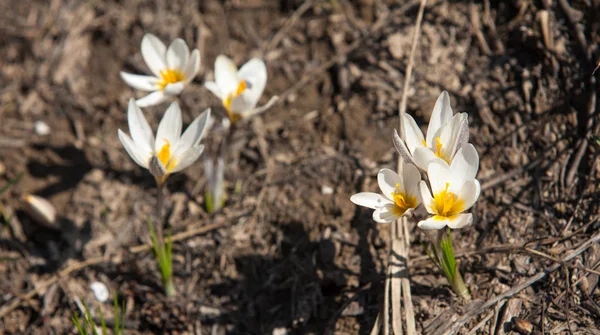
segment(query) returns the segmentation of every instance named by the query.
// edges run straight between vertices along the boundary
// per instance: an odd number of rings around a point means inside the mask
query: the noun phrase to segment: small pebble
[[[45,122],[41,121],[36,121],[34,125],[34,129],[36,134],[40,136],[44,136],[50,134],[50,128]]]
[[[329,195],[333,194],[334,191],[332,187],[325,185],[323,185],[321,190],[323,195]]]
[[[286,328],[280,327],[282,328],[277,328],[273,329],[272,335],[287,335],[288,333]]]
[[[94,292],[95,297],[99,302],[103,302],[107,301],[109,297],[109,293],[107,288],[103,283],[99,282],[94,282],[90,285],[90,289]]]

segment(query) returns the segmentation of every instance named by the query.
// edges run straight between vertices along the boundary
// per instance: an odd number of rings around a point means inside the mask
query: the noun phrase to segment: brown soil
[[[89,288],[91,281],[103,281],[126,305],[127,334],[270,334],[284,330],[296,334],[368,334],[382,305],[390,226],[373,223],[370,210],[355,207],[348,198],[358,191],[375,191],[377,170],[395,166],[396,155],[390,137],[398,122],[397,114],[419,1],[365,0],[300,1],[296,0],[146,1],[7,0],[0,3],[0,186],[22,173],[21,180],[1,196],[6,222],[0,234],[0,334],[74,334],[71,318],[78,310],[76,300],[85,299],[96,313],[100,308],[109,320],[113,317],[110,303],[98,303]],[[474,299],[484,301],[551,267],[556,262],[524,250],[523,246],[560,259],[599,232],[599,148],[585,138],[599,133],[596,74],[592,74],[598,58],[600,3],[594,0],[558,1],[428,1],[408,99],[408,112],[425,126],[436,97],[445,89],[451,94],[454,111],[470,113],[471,140],[481,155],[480,177],[484,190],[474,210],[475,225],[454,234],[456,248],[465,254],[458,262]],[[201,73],[179,98],[186,124],[207,107],[224,116],[218,100],[201,85],[213,76],[212,65],[217,54],[228,54],[239,64],[256,55],[265,58],[270,78],[262,102],[277,94],[283,99],[263,115],[239,126],[226,172],[228,199],[223,211],[209,216],[204,209],[204,176],[201,162],[168,179],[167,220],[174,234],[217,223],[220,227],[176,242],[173,251],[177,298],[164,298],[151,252],[132,253],[130,248],[150,241],[146,221],[153,216],[156,195],[153,178],[130,159],[117,138],[117,128],[126,129],[127,99],[138,94],[121,82],[118,71],[147,72],[139,51],[140,38],[149,31],[166,41],[180,36],[197,46],[203,55]],[[479,313],[459,331],[465,334],[490,313],[489,321],[478,331],[483,334],[510,333],[514,323],[504,316],[507,305],[519,305],[510,315],[533,324],[534,332],[600,334],[599,277],[585,269],[598,266],[600,247],[596,244],[507,301]],[[427,261],[420,245],[427,237],[413,226],[409,266],[418,333],[437,333],[428,324],[439,315],[466,312],[436,269]],[[31,193],[48,198],[62,217],[57,227],[41,227],[24,214],[21,196]],[[69,273],[25,300],[19,298],[69,266],[104,255],[106,260]],[[144,110],[154,128],[165,110],[165,104]],[[34,122],[45,121],[51,128],[50,136],[35,135]],[[214,133],[206,139],[211,154],[223,135]],[[544,14],[549,16],[549,35],[544,36]]]

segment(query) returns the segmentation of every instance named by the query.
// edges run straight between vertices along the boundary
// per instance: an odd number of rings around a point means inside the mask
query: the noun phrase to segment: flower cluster
[[[472,224],[472,214],[463,212],[471,208],[480,195],[480,184],[476,177],[479,166],[479,156],[474,146],[469,143],[468,118],[466,113],[453,114],[448,93],[444,91],[436,101],[428,127],[426,136],[424,136],[414,119],[408,114],[403,115],[401,133],[394,132],[393,142],[403,161],[400,175],[388,169],[381,169],[378,175],[378,182],[383,195],[366,192],[355,194],[350,198],[355,204],[375,209],[373,217],[376,222],[389,223],[404,215],[410,214],[421,202],[431,216],[417,223],[420,228],[429,230],[447,228],[458,229]]]
[[[196,49],[191,52],[185,42],[179,38],[173,41],[168,47],[154,35],[146,34],[141,41],[141,54],[153,75],[140,75],[120,72],[122,79],[133,88],[151,93],[138,100],[129,99],[127,115],[130,136],[119,129],[118,136],[129,156],[140,166],[149,170],[155,178],[157,187],[157,223],[148,222],[153,247],[166,295],[172,297],[175,293],[172,266],[172,240],[169,235],[166,240],[163,231],[163,187],[170,174],[178,172],[193,164],[202,154],[204,147],[200,142],[213,121],[210,116],[211,112],[208,108],[192,122],[182,134],[182,113],[177,102],[171,103],[160,122],[155,136],[141,108],[159,104],[181,93],[187,85],[191,83],[200,68],[200,52]],[[230,125],[263,111],[270,107],[277,97],[273,97],[265,106],[256,107],[266,85],[267,75],[266,65],[262,60],[254,58],[238,69],[231,59],[221,55],[216,58],[215,67],[215,81],[206,82],[204,86],[220,99],[230,121],[222,123]],[[207,197],[207,209],[218,209],[224,200],[222,195],[223,157],[219,157],[217,179],[220,183],[210,183],[213,173],[207,169],[210,190],[207,194],[216,198]],[[236,127],[228,127],[230,136]]]
[[[127,152],[137,164],[149,170],[155,177],[158,183],[162,184],[170,174],[180,171],[195,162],[202,152],[204,147],[200,142],[209,123],[210,109],[206,110],[192,122],[185,132],[181,135],[182,121],[181,111],[177,103],[171,103],[160,123],[155,137],[140,108],[159,104],[174,96],[179,95],[188,84],[193,80],[200,68],[200,52],[196,49],[191,52],[186,43],[180,38],[176,39],[167,47],[162,41],[152,34],[146,34],[141,41],[141,54],[153,75],[139,75],[121,72],[122,79],[129,85],[138,90],[152,92],[144,97],[135,101],[131,98],[128,109],[128,123],[131,136],[119,130],[118,135]],[[217,96],[222,102],[231,123],[263,111],[271,105],[256,107],[266,85],[267,73],[265,62],[256,58],[250,60],[238,70],[233,61],[225,56],[219,55],[215,63],[215,81],[206,82],[205,87]]]

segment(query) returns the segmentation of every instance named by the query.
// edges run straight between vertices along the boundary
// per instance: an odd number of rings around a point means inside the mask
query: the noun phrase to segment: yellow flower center
[[[232,100],[242,94],[247,88],[247,84],[245,80],[241,80],[238,85],[237,89],[234,93],[229,95],[223,99],[223,104],[226,110],[231,122],[234,123],[240,120],[241,119],[241,115],[230,110]]]
[[[442,152],[442,148],[443,146],[441,142],[439,137],[437,137],[435,138],[436,146],[436,150],[434,150],[435,155],[440,158],[441,158],[449,164],[450,164],[450,158],[445,156]],[[422,142],[423,146],[427,147],[427,144],[425,140],[422,140]]]
[[[175,69],[164,69],[160,71],[161,79],[157,84],[161,90],[165,88],[168,84],[173,84],[179,82],[184,81],[184,75],[179,71]]]
[[[393,211],[395,215],[402,215],[409,209],[417,207],[417,201],[415,196],[409,196],[404,193],[400,192],[400,184],[396,184],[396,191],[391,193],[393,199],[396,206]]]
[[[157,157],[163,165],[165,168],[167,173],[169,173],[174,167],[175,169],[176,164],[175,160],[171,158],[170,142],[166,139],[165,138],[165,143],[159,152],[157,156]]]
[[[434,195],[433,204],[432,209],[435,214],[433,218],[439,220],[444,220],[452,217],[456,215],[461,213],[465,208],[464,201],[458,198],[458,196],[453,193],[448,191],[450,183],[446,183],[446,189]]]

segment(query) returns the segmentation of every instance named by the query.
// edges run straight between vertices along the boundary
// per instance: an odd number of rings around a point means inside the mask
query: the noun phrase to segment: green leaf
[[[452,242],[450,230],[447,231],[449,232],[441,237],[440,245],[442,252],[442,256],[441,263],[442,261],[442,266],[447,277],[450,282],[453,282],[455,276],[456,270],[456,262],[452,244]]]
[[[591,134],[590,139],[594,141],[599,145],[600,145],[600,137],[592,135]]]
[[[213,201],[211,192],[208,189],[205,193],[205,199],[206,209],[208,213],[212,213],[214,209]]]
[[[151,221],[148,221],[148,224],[152,240],[153,247],[161,273],[162,282],[164,287],[167,288],[168,284],[172,279],[172,247],[171,232],[169,231],[168,237],[165,245],[160,245],[158,240],[153,226]]]
[[[11,180],[1,189],[0,190],[0,195],[7,191],[9,188],[18,182],[19,182],[23,174],[23,172],[20,172],[16,177]]]
[[[443,271],[443,270],[440,265],[439,260],[437,257],[437,253],[435,249],[436,248],[429,249],[426,243],[422,241],[422,245],[427,255],[437,268],[441,271]]]

